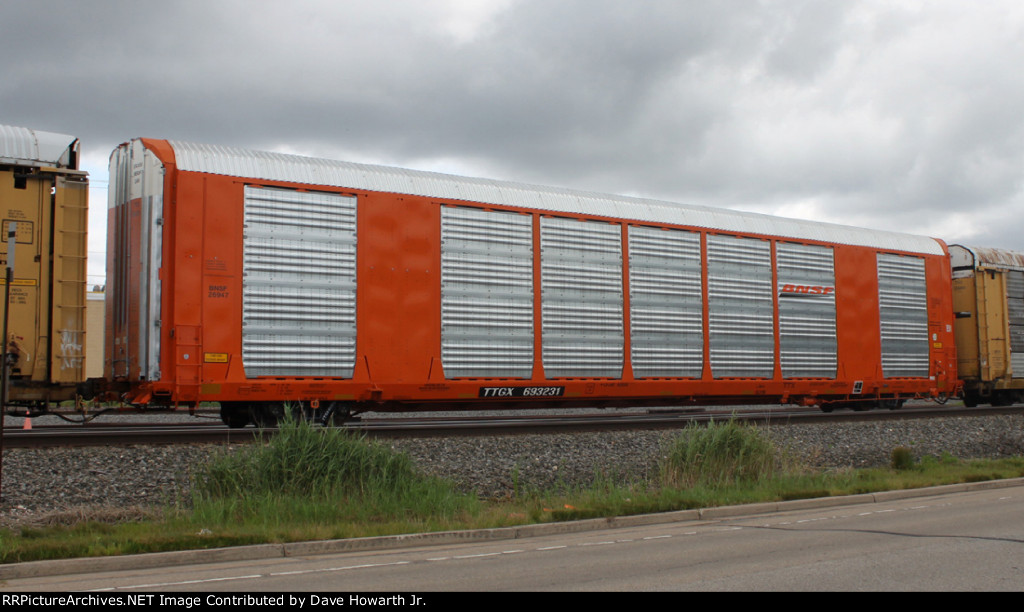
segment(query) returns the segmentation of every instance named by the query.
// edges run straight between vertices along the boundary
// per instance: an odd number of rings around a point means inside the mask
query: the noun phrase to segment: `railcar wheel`
[[[993,407],[1000,407],[1009,406],[1014,403],[1014,398],[1012,392],[994,392],[991,398],[990,402]]]
[[[262,402],[251,405],[249,410],[252,422],[259,428],[275,428],[284,416],[284,409],[283,405],[271,402]]]
[[[248,406],[235,402],[222,402],[220,410],[221,421],[230,428],[244,428],[250,423],[251,419]]]

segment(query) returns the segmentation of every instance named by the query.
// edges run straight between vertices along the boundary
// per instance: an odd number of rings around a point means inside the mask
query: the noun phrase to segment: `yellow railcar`
[[[0,316],[9,316],[6,352],[11,363],[8,405],[45,408],[50,402],[74,399],[85,381],[86,268],[88,213],[88,173],[78,169],[79,141],[72,136],[0,125],[0,216],[3,241],[0,245],[0,283],[6,283],[6,270],[10,257],[8,239],[10,227],[14,227],[14,265],[7,313],[0,310]]]
[[[958,372],[964,384],[964,402],[969,406],[985,403],[996,405],[1009,405],[1024,399],[1024,254],[1000,249],[951,245],[949,249],[953,274],[953,306],[956,313],[955,334],[958,356]]]

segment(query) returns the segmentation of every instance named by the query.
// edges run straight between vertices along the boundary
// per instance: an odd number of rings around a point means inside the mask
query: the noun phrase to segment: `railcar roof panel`
[[[0,162],[18,165],[37,165],[41,163],[55,166],[68,167],[75,160],[68,154],[76,149],[77,138],[69,135],[47,132],[20,127],[0,125]]]
[[[1005,249],[959,245],[950,245],[949,249],[953,258],[952,263],[953,267],[968,266],[976,268],[991,268],[1024,271],[1024,253],[1017,252]]]
[[[870,247],[878,249],[936,255],[944,255],[942,244],[933,238],[753,213],[634,197],[613,195],[487,179],[463,177],[438,173],[314,158],[295,155],[175,141],[169,141],[174,150],[178,169],[246,178],[338,187],[358,190],[379,191],[460,201],[527,208],[558,213],[618,218],[645,223],[678,225],[731,232]]]

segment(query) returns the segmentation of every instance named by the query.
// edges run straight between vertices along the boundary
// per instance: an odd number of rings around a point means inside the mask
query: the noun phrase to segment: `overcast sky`
[[[655,1],[600,0],[152,1],[0,0],[0,123],[78,136],[93,184],[89,282],[102,282],[108,154],[118,143],[140,136],[253,148],[702,204],[935,236],[946,241],[1024,250],[1024,1],[906,0]]]

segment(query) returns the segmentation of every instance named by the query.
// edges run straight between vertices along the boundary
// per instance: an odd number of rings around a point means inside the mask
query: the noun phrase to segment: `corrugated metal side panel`
[[[251,187],[247,185],[245,192],[243,255],[243,309],[242,356],[247,377],[270,376],[312,376],[351,377],[354,368],[356,331],[356,198],[334,194]]]
[[[712,372],[715,377],[771,377],[774,372],[774,308],[770,244],[766,241],[711,234],[708,238],[709,343]]]
[[[545,217],[541,219],[542,355],[545,373],[549,377],[621,377],[624,360],[624,344],[621,227],[611,224]]]
[[[442,363],[446,377],[530,377],[533,365],[533,301],[533,242],[532,217],[528,215],[463,208],[443,207],[441,218],[441,268]]]
[[[883,373],[885,377],[927,377],[929,372],[929,355],[927,299],[924,259],[880,253],[877,256]]]
[[[1007,272],[1007,307],[1010,341],[1012,378],[1024,378],[1024,272],[1013,270]]]
[[[630,226],[628,234],[630,283],[631,361],[635,377],[701,377],[703,365],[703,308],[700,234],[690,232]]]
[[[810,377],[834,378],[837,370],[837,358],[834,253],[832,248],[779,242],[776,247],[776,261],[779,292],[779,318],[781,374],[787,378]]]
[[[530,208],[558,213],[603,216],[656,224],[669,224],[743,233],[749,233],[937,255],[944,255],[942,244],[931,238],[700,206],[679,204],[651,199],[612,195],[533,185],[304,157],[300,156],[173,141],[178,169],[243,177],[399,193],[446,199]]]

